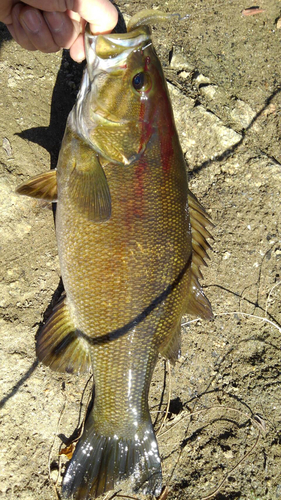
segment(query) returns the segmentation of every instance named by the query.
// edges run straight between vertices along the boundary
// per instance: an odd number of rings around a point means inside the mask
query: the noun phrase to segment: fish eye
[[[133,78],[132,83],[135,90],[144,92],[150,90],[151,86],[151,82],[150,78],[148,74],[144,72],[139,72],[141,73],[137,73]]]
[[[144,82],[144,74],[143,72],[135,75],[133,79],[133,85],[136,90],[141,90],[143,86]]]

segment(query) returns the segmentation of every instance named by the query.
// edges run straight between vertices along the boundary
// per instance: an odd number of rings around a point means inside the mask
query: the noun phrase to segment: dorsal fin
[[[191,276],[191,285],[188,300],[188,310],[187,312],[205,319],[211,319],[213,316],[210,303],[203,291],[198,279],[203,277],[200,268],[203,265],[207,266],[205,259],[209,258],[207,250],[211,248],[206,238],[213,238],[205,226],[213,226],[203,207],[191,191],[188,191],[188,201],[191,227],[192,241],[192,253]]]

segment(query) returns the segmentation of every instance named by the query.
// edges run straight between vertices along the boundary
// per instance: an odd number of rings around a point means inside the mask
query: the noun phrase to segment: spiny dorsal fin
[[[53,202],[57,201],[57,183],[56,170],[51,170],[51,171],[31,177],[30,179],[22,184],[15,189],[18,194],[29,196],[35,198],[42,199]]]
[[[73,373],[82,373],[89,372],[91,368],[91,361],[89,349],[84,339],[79,335],[79,331],[76,329],[70,316],[69,310],[65,298],[55,306],[51,315],[39,333],[36,344],[36,351],[38,359],[55,371]]]
[[[192,251],[191,278],[191,284],[188,305],[188,312],[203,319],[211,319],[213,316],[210,303],[203,291],[198,279],[203,277],[200,268],[203,265],[207,266],[205,259],[209,257],[206,251],[211,248],[206,238],[213,238],[205,226],[213,226],[206,213],[203,207],[191,191],[188,191],[188,201],[190,217],[192,240]]]

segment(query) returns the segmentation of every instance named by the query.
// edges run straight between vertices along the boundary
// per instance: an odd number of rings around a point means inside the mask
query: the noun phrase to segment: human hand
[[[118,14],[116,9],[110,0],[25,0],[21,2],[17,0],[1,0],[0,5],[0,21],[6,24],[13,38],[24,48],[28,50],[39,50],[43,52],[55,52],[62,48],[69,48],[71,57],[76,61],[80,62],[85,58],[84,37],[85,24],[89,21],[91,32],[95,34],[110,32],[116,25],[118,18]]]

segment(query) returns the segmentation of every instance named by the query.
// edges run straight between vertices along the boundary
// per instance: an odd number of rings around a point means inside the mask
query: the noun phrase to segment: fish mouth
[[[87,65],[87,69],[90,81],[92,81],[97,74],[101,72],[111,73],[125,69],[127,60],[131,53],[137,50],[143,50],[151,44],[151,30],[147,25],[136,29],[132,32],[120,34],[92,35],[88,25],[85,32],[85,46]]]

